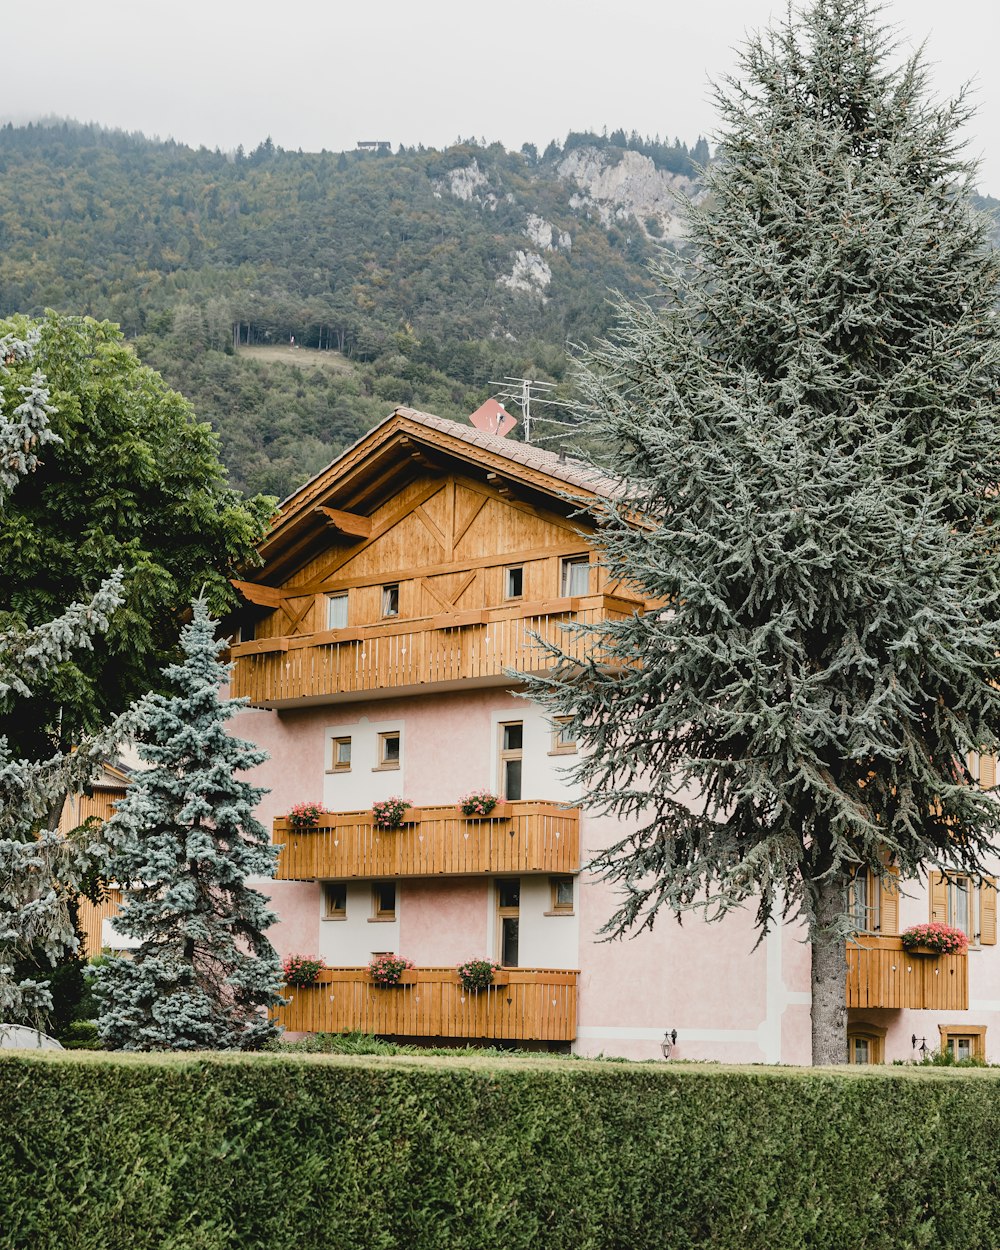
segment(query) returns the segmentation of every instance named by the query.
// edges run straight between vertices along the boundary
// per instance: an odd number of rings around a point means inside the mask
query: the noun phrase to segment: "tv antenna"
[[[531,444],[532,403],[550,405],[560,407],[573,407],[570,403],[551,397],[548,393],[556,389],[557,384],[535,380],[507,376],[501,381],[490,380],[488,385],[501,391],[497,398],[508,402],[515,402],[520,408],[524,442]]]

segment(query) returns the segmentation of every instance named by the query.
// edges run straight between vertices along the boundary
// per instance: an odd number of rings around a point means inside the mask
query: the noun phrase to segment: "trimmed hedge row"
[[[993,1072],[802,1070],[559,1062],[261,1056],[167,1057],[5,1054],[0,1060],[0,1247],[39,1250],[310,1250],[358,1246],[364,1250],[673,1250],[709,1246],[751,1248],[992,1247],[1000,1244],[997,1149],[1000,1120],[1000,1078]]]

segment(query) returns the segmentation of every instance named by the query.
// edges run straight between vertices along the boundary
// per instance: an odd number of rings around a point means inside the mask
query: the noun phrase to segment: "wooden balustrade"
[[[378,689],[410,689],[438,683],[506,681],[506,670],[541,671],[551,666],[551,660],[532,633],[557,645],[575,658],[585,659],[593,645],[591,640],[561,627],[628,617],[638,606],[609,595],[560,599],[527,607],[468,611],[416,621],[400,621],[310,635],[252,641],[232,647],[231,695],[249,698],[252,705],[271,708],[289,706],[302,699],[330,702]]]
[[[968,958],[966,953],[935,956],[915,956],[904,952],[900,938],[859,935],[856,943],[849,942],[846,949],[848,965],[846,995],[848,1008],[899,1008],[949,1010],[968,1010]]]
[[[316,830],[296,831],[284,819],[273,822],[273,842],[282,846],[276,877],[283,880],[336,879],[450,875],[547,873],[556,875],[578,872],[580,865],[579,809],[565,809],[552,802],[522,801],[498,804],[488,818],[465,818],[456,806],[410,808],[404,826],[390,831],[374,829],[371,810],[322,814]]]
[[[384,1036],[552,1041],[572,1041],[576,1035],[578,971],[538,969],[505,969],[500,976],[507,983],[474,993],[465,992],[452,968],[418,968],[413,983],[387,989],[371,984],[365,967],[329,968],[320,973],[318,983],[309,987],[284,987],[282,993],[289,1005],[275,1010],[275,1019],[291,1032],[362,1032]]]

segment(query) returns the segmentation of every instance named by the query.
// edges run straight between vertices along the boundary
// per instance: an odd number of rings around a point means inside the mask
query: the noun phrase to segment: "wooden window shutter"
[[[995,878],[984,876],[981,881],[980,894],[980,943],[984,945],[993,945],[997,943],[997,887]]]
[[[880,901],[879,922],[881,935],[894,936],[899,934],[898,905],[899,898],[898,881],[898,868],[894,866],[888,866],[887,870],[892,876],[893,880],[889,882],[882,880],[880,884]]]
[[[930,877],[930,921],[943,924],[947,924],[947,880],[944,874],[939,872],[931,872]]]
[[[980,759],[979,778],[981,787],[988,789],[995,787],[996,783],[996,773],[997,761],[996,756],[987,754],[981,754]]]

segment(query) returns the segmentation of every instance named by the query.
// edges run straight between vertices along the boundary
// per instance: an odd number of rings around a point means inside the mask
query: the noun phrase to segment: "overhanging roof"
[[[506,482],[558,502],[565,509],[567,496],[588,500],[620,494],[618,483],[581,462],[533,446],[488,434],[469,425],[401,406],[286,499],[260,547],[266,565],[253,575],[260,581],[271,582],[308,558],[313,544],[329,539],[330,510],[360,519],[367,516],[390,495],[430,468],[445,471],[462,471],[491,480]]]

